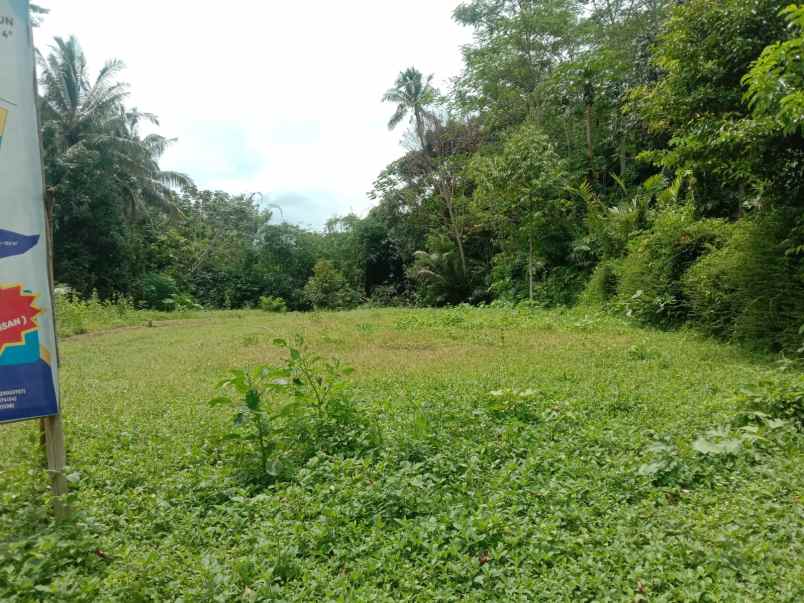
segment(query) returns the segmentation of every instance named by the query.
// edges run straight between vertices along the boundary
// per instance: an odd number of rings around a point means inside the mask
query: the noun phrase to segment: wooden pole
[[[69,517],[70,511],[63,498],[67,493],[67,482],[65,474],[66,458],[65,442],[62,418],[61,414],[40,419],[40,427],[41,443],[46,448],[47,467],[51,482],[54,516],[59,523]],[[44,199],[45,223],[47,238],[48,277],[50,290],[52,319],[54,331],[56,326],[54,287],[53,218],[51,192],[45,189]],[[56,338],[55,362],[59,363],[60,359],[57,335]],[[40,130],[40,150],[41,148],[41,128]]]
[[[42,423],[45,433],[48,470],[51,481],[51,489],[53,497],[54,514],[57,521],[64,521],[69,515],[69,509],[63,498],[67,492],[67,482],[65,474],[66,456],[63,426],[61,414],[49,417],[43,418]]]
[[[47,467],[51,482],[54,516],[59,523],[69,517],[69,509],[63,498],[67,493],[67,480],[65,475],[66,459],[65,439],[61,414],[40,419],[40,436],[46,451]],[[57,366],[60,362],[60,358],[56,325],[54,286],[55,281],[54,268],[53,214],[55,200],[53,192],[47,186],[44,165],[44,148],[42,138],[40,106],[37,84],[36,61],[34,60],[33,83],[36,108],[35,112],[40,154],[40,168],[42,176],[42,196],[46,234],[48,279],[50,292],[51,318],[54,331],[55,350],[54,359]],[[29,34],[33,40],[33,25],[29,22]],[[59,414],[61,411],[61,400],[59,400]]]

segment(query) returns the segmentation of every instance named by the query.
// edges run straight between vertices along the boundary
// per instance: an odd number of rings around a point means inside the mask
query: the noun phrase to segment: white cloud
[[[51,12],[36,35],[39,48],[48,46],[53,36],[77,36],[95,70],[108,58],[120,58],[128,64],[123,78],[132,84],[131,104],[160,116],[162,133],[180,139],[164,158],[163,167],[188,172],[200,186],[236,192],[268,191],[275,200],[287,194],[312,199],[307,210],[292,209],[300,222],[318,226],[333,213],[365,212],[372,202],[365,195],[384,166],[404,152],[398,144],[403,131],[387,132],[386,123],[394,108],[379,101],[383,92],[391,86],[399,71],[411,65],[435,76],[442,85],[461,70],[460,46],[471,36],[450,19],[458,0],[372,0],[287,2],[276,0],[231,0],[216,2],[204,0],[88,0],[74,1],[40,0]]]

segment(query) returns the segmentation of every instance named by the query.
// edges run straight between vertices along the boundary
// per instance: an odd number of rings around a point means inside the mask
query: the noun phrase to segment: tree
[[[175,139],[169,139],[154,133],[141,138],[139,134],[139,125],[143,120],[158,126],[159,122],[155,114],[141,113],[135,109],[130,111],[122,110],[120,136],[122,144],[116,147],[119,153],[119,159],[124,168],[125,180],[119,184],[127,194],[128,204],[127,213],[130,219],[141,216],[145,207],[154,207],[166,212],[176,212],[176,206],[173,191],[177,189],[186,189],[193,186],[192,180],[185,174],[173,171],[162,171],[159,165],[159,160]]]
[[[674,8],[654,51],[654,62],[661,72],[659,79],[639,87],[632,93],[629,110],[640,116],[658,144],[642,152],[641,158],[668,172],[690,172],[695,176],[697,209],[703,215],[718,217],[738,217],[746,207],[794,196],[796,175],[800,178],[802,161],[800,144],[788,141],[754,122],[744,96],[742,79],[767,46],[785,37],[786,22],[778,12],[785,2],[778,0],[691,0]]]
[[[541,87],[555,66],[576,55],[581,41],[576,34],[581,4],[578,0],[471,0],[458,6],[453,15],[457,22],[474,30],[475,42],[464,47],[465,72],[457,83],[456,94],[458,104],[467,112],[479,111],[491,129],[503,129],[520,124],[526,120],[540,119],[543,106]]]
[[[89,76],[86,58],[77,40],[72,37],[67,40],[57,37],[48,58],[40,58],[42,97],[42,115],[49,207],[50,213],[60,197],[60,187],[77,167],[72,159],[86,149],[102,154],[107,183],[105,187],[114,187],[127,202],[128,215],[133,218],[145,204],[169,209],[174,203],[172,189],[191,185],[188,176],[174,172],[164,172],[159,169],[158,160],[172,141],[156,134],[140,138],[137,128],[143,119],[158,125],[156,117],[150,114],[127,110],[123,104],[129,93],[128,85],[116,80],[124,64],[116,60],[107,62],[93,82]]]
[[[764,49],[760,57],[752,64],[751,69],[743,79],[743,83],[749,86],[744,98],[757,117],[772,117],[785,134],[792,135],[798,131],[804,136],[804,69],[801,56],[804,52],[804,5],[790,5],[780,12],[788,19],[790,35],[787,40],[774,42]]]
[[[142,255],[138,250],[138,221],[148,216],[149,209],[160,212],[174,208],[177,198],[172,189],[191,184],[190,179],[181,174],[161,171],[157,162],[170,141],[156,134],[140,138],[137,127],[141,120],[156,121],[156,117],[124,107],[129,87],[116,79],[124,65],[119,61],[108,61],[94,80],[90,77],[86,58],[76,38],[57,38],[47,57],[39,56],[40,70],[42,132],[47,193],[46,198],[49,221],[53,226],[57,280],[68,283],[79,291],[89,292],[96,288],[103,296],[130,292],[137,273],[141,273],[142,266],[135,265]]]
[[[321,259],[316,264],[313,270],[313,275],[304,287],[305,297],[315,309],[345,309],[353,307],[358,303],[358,295],[350,286],[348,282],[341,272],[337,270],[329,260]]]
[[[561,200],[561,194],[567,178],[563,163],[542,131],[534,124],[525,124],[508,135],[500,152],[487,156],[479,156],[474,160],[473,175],[479,186],[474,198],[480,209],[502,240],[520,245],[524,242],[527,247],[527,274],[529,299],[534,299],[534,278],[538,255],[553,265],[560,263],[568,254],[568,246],[572,239],[570,206]]]
[[[425,81],[422,73],[413,67],[401,71],[393,87],[384,94],[382,101],[398,104],[396,110],[388,123],[389,129],[393,130],[410,113],[422,149],[427,149],[427,144],[425,136],[428,120],[434,120],[433,115],[428,108],[436,101],[437,92],[432,85],[433,75],[428,76]]]

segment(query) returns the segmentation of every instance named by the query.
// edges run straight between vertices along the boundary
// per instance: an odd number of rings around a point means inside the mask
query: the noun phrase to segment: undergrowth
[[[335,314],[270,314],[258,312],[148,330],[123,330],[100,337],[65,339],[62,377],[73,519],[56,527],[47,512],[46,480],[33,423],[3,426],[0,465],[0,601],[290,600],[645,601],[799,601],[802,597],[804,453],[800,428],[800,372],[794,365],[778,371],[773,358],[709,341],[691,332],[651,332],[599,313],[499,307],[440,310],[365,310]],[[212,384],[233,367],[250,367],[232,374],[225,394],[228,411],[201,402],[217,395]],[[265,412],[267,446],[255,445],[254,412]],[[304,348],[294,340],[273,341],[293,332],[303,333]],[[319,398],[311,385],[330,388]]]

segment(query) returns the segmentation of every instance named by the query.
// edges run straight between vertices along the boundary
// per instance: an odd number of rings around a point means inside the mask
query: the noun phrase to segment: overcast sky
[[[39,0],[39,4],[52,10],[37,33],[37,46],[44,51],[54,36],[77,36],[94,71],[109,58],[120,58],[128,66],[122,78],[131,84],[131,106],[159,115],[162,134],[179,139],[163,159],[162,168],[186,172],[202,187],[235,193],[259,191],[283,207],[288,221],[319,228],[328,217],[353,211],[363,216],[372,204],[366,195],[382,168],[404,152],[400,144],[404,128],[389,133],[386,124],[394,108],[379,101],[384,91],[392,85],[400,70],[412,65],[426,73],[433,73],[442,87],[461,70],[460,45],[470,40],[471,33],[452,22],[451,13],[460,0],[220,0]]]

